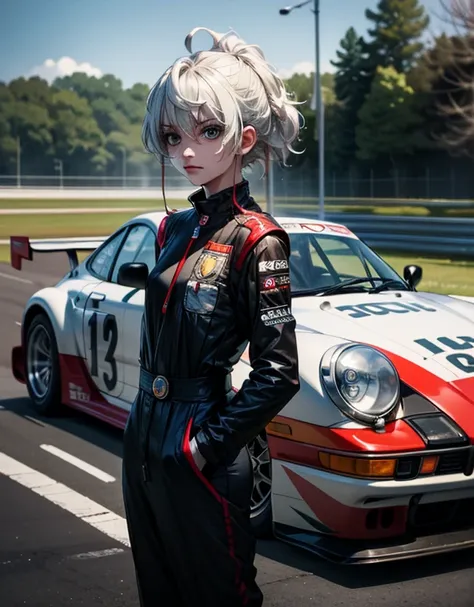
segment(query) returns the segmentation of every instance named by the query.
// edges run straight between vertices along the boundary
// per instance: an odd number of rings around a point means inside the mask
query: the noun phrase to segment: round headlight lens
[[[346,345],[333,349],[328,357],[323,358],[322,365],[323,378],[330,394],[335,403],[347,414],[363,421],[373,421],[380,417],[387,416],[398,403],[400,394],[400,384],[397,372],[392,363],[382,354],[371,347],[360,345]]]

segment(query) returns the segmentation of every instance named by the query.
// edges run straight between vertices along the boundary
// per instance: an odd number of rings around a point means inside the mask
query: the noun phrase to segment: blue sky
[[[304,71],[314,67],[314,18],[309,6],[293,11],[289,16],[279,16],[278,9],[291,3],[284,0],[2,0],[0,10],[0,81],[9,81],[16,77],[37,73],[50,80],[56,75],[66,73],[77,67],[92,74],[111,73],[122,79],[126,88],[139,81],[151,85],[176,58],[187,53],[184,47],[184,37],[195,26],[204,26],[222,33],[232,28],[249,43],[257,43],[262,47],[268,59],[286,76],[296,69]],[[361,33],[365,33],[368,25],[364,15],[365,8],[375,8],[378,0],[320,0],[321,14],[321,68],[333,70],[329,64],[346,30],[352,25]],[[422,0],[430,15],[440,11],[440,0]],[[196,37],[197,48],[206,48],[210,40],[202,33]],[[435,15],[431,28],[438,34],[441,27]]]

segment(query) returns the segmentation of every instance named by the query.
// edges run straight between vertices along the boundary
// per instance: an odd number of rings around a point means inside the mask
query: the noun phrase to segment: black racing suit
[[[295,325],[291,310],[287,235],[275,221],[263,212],[249,195],[248,184],[245,180],[234,189],[230,188],[206,199],[202,190],[189,197],[194,208],[170,214],[161,228],[161,248],[156,265],[148,279],[142,327],[140,363],[150,376],[162,375],[169,380],[169,395],[156,399],[142,382],[125,430],[123,480],[125,506],[142,607],[261,607],[264,598],[255,580],[255,541],[250,524],[250,505],[253,477],[247,446],[299,390],[299,380]],[[231,390],[230,373],[248,344],[252,371],[238,392]],[[207,463],[200,472],[190,452],[190,440],[194,437]]]

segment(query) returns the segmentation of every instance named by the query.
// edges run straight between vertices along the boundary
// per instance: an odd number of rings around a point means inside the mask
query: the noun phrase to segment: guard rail
[[[447,218],[361,215],[349,213],[326,213],[326,220],[344,224],[360,238],[373,248],[377,250],[405,251],[411,253],[422,253],[432,255],[441,255],[469,260],[474,258],[474,219],[468,218]]]

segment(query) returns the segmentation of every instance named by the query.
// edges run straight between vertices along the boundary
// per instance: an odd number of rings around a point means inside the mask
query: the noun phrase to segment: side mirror
[[[415,288],[420,282],[422,278],[422,267],[415,265],[409,265],[404,267],[403,276],[405,280],[411,287]]]
[[[148,276],[148,266],[144,263],[125,263],[119,268],[118,277],[118,284],[129,287],[140,289],[145,289]]]

